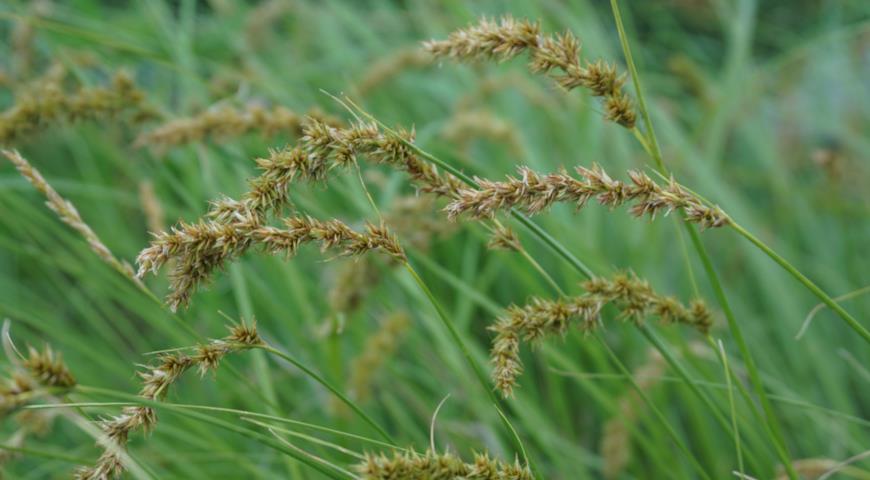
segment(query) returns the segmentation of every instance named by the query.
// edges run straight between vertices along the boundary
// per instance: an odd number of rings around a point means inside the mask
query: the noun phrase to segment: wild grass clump
[[[860,416],[864,393],[851,384],[866,373],[855,345],[870,334],[842,305],[860,300],[867,287],[832,298],[737,221],[744,216],[760,227],[770,205],[797,205],[764,231],[776,241],[835,226],[835,215],[813,218],[816,198],[778,169],[774,188],[745,183],[739,173],[773,142],[749,113],[748,100],[763,102],[756,84],[781,67],[765,58],[767,36],[753,33],[754,8],[739,1],[727,25],[735,48],[722,75],[710,75],[702,110],[680,98],[665,75],[656,76],[657,103],[671,102],[667,112],[650,112],[616,1],[612,5],[623,60],[585,60],[578,35],[545,33],[536,20],[485,18],[444,38],[405,48],[392,36],[453,22],[456,10],[417,2],[413,9],[375,8],[373,16],[349,2],[216,2],[134,3],[150,22],[146,29],[129,20],[117,36],[82,14],[38,16],[12,4],[7,16],[28,29],[23,58],[46,51],[71,68],[51,67],[38,78],[13,80],[15,104],[0,116],[0,143],[22,142],[46,129],[88,119],[134,120],[151,112],[129,76],[103,86],[75,87],[79,53],[50,51],[57,37],[96,43],[92,58],[144,59],[134,67],[175,118],[136,133],[136,142],[68,129],[59,139],[26,145],[26,158],[62,159],[80,176],[55,185],[95,207],[82,215],[16,150],[1,152],[99,258],[126,278],[90,270],[85,260],[68,256],[68,239],[17,196],[18,174],[0,180],[0,246],[0,314],[18,317],[38,335],[62,336],[65,353],[95,366],[72,374],[56,351],[31,349],[22,357],[9,341],[0,397],[0,419],[17,417],[0,449],[22,460],[9,474],[45,475],[79,464],[78,479],[259,477],[391,480],[541,480],[551,478],[767,478],[861,474],[867,422]],[[802,316],[802,297],[750,253],[718,241],[735,232],[786,270],[860,334],[852,338],[819,321],[826,334],[792,343],[788,325]],[[410,82],[391,79],[441,60],[505,61],[526,55],[530,71],[556,81],[558,92],[520,70],[467,87],[414,74]],[[838,271],[833,262],[855,253],[858,231],[834,231],[815,267],[830,284],[845,288],[862,266],[857,259]],[[635,217],[673,216],[675,232],[651,224],[642,237],[627,235],[610,211],[623,206]],[[225,311],[260,320],[265,336],[252,324],[234,324],[228,335],[212,341],[195,333]],[[130,379],[130,369],[114,362],[165,344],[190,346],[152,352],[137,373],[135,396],[107,388]],[[219,371],[236,376],[186,390],[183,404],[168,401],[184,375]],[[279,104],[329,97],[347,111],[347,120]],[[588,125],[581,91],[620,129]],[[560,203],[581,210],[596,202],[609,213],[582,221],[553,206]],[[647,167],[617,172],[605,162],[614,155],[649,160]],[[165,303],[145,285],[146,275],[169,272]],[[633,14],[633,29],[655,41],[658,19]],[[679,183],[667,166],[676,155],[694,160]],[[70,422],[39,443],[28,439],[56,418]],[[215,294],[192,298],[226,269],[228,282]],[[543,3],[546,21],[573,21],[561,6]],[[223,195],[248,167],[257,169],[238,195]],[[303,261],[238,263],[243,255],[256,254]],[[223,29],[247,18],[247,37],[238,41]],[[136,271],[107,247],[139,252]],[[813,398],[803,398],[797,370],[813,377]],[[602,162],[552,170],[576,154]],[[659,146],[652,118],[666,120],[667,148]],[[437,450],[435,424],[439,413],[449,444]],[[524,369],[535,370],[534,389],[518,389]],[[313,246],[338,268],[320,268],[321,257],[301,258]],[[250,363],[228,364],[228,355],[254,350]],[[826,357],[837,359],[796,364],[803,350]],[[138,192],[95,186],[106,180],[139,187]],[[669,62],[660,52],[643,52],[655,69]],[[82,218],[103,215],[99,236]],[[135,437],[159,428],[159,433],[137,449]],[[370,33],[396,16],[401,28]],[[760,341],[768,347],[757,363],[750,347]],[[589,28],[588,42],[604,43],[609,37]],[[789,130],[804,132],[797,114],[786,122]],[[701,237],[702,230],[722,227],[721,238]],[[799,241],[792,251],[811,252],[813,241]],[[166,425],[165,410],[177,412],[178,425]],[[394,52],[375,62],[382,41]],[[192,143],[169,157],[154,153]],[[826,205],[838,202],[836,192],[824,191]],[[241,153],[258,147],[252,166]],[[858,28],[833,37],[845,44]],[[519,172],[494,181],[491,171]],[[524,351],[546,343],[539,358]],[[391,129],[366,109],[398,124]],[[728,202],[727,212],[703,196]],[[94,441],[93,459],[79,457]],[[716,329],[720,312],[729,330]],[[48,288],[31,284],[44,275]],[[141,239],[142,222],[153,236]]]

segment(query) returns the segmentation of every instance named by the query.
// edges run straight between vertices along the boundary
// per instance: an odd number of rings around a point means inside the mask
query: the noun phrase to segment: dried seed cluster
[[[137,89],[131,77],[123,73],[119,73],[114,76],[110,85],[103,87],[85,87],[74,93],[64,92],[59,82],[42,82],[29,93],[18,99],[14,106],[0,115],[0,144],[10,144],[45,128],[51,124],[112,117],[126,110],[134,111],[144,115],[144,94]]]
[[[477,24],[451,33],[446,40],[424,42],[424,48],[437,57],[447,57],[463,60],[472,60],[496,58],[502,61],[511,59],[524,51],[528,51],[530,58],[529,68],[533,73],[546,73],[565,89],[569,90],[579,87],[587,88],[592,94],[603,98],[606,118],[628,128],[633,128],[637,117],[631,100],[622,90],[625,75],[619,75],[615,66],[601,61],[580,63],[580,42],[571,32],[554,35],[542,35],[539,24],[523,20],[516,20],[510,17],[504,17],[497,21],[482,18]]]
[[[13,163],[18,171],[41,193],[47,198],[46,205],[65,223],[71,227],[85,239],[91,249],[99,258],[124,275],[135,280],[132,267],[126,262],[116,258],[91,228],[82,219],[74,205],[59,195],[34,167],[15,150],[2,150],[3,155]]]
[[[265,222],[270,213],[279,211],[289,203],[288,186],[297,179],[312,181],[323,179],[331,168],[351,166],[361,156],[397,167],[406,172],[420,185],[422,191],[443,195],[455,195],[461,183],[454,176],[439,173],[434,167],[419,159],[401,139],[382,134],[375,124],[359,124],[346,129],[333,127],[322,121],[313,118],[304,126],[304,135],[299,146],[272,152],[268,158],[257,161],[262,174],[249,181],[249,190],[238,200],[226,198],[213,202],[207,219],[194,224],[181,223],[170,231],[158,234],[149,247],[142,251],[137,259],[139,279],[148,271],[155,272],[171,258],[178,259],[171,275],[172,291],[167,299],[171,309],[186,305],[198,285],[209,278],[214,271],[255,244],[259,244],[268,252],[292,255],[300,244],[319,240],[325,248],[341,245],[344,249],[341,255],[356,255],[375,249],[381,249],[394,258],[404,262],[405,255],[394,236],[382,225],[367,224],[366,233],[357,233],[338,220],[323,222],[307,217],[293,217],[284,220],[287,230],[269,226]],[[400,135],[409,142],[414,136],[407,132]]]
[[[717,206],[709,206],[671,178],[666,186],[661,186],[641,171],[629,171],[630,183],[612,179],[599,165],[594,164],[592,168],[579,167],[575,169],[583,180],[572,177],[565,172],[540,175],[525,167],[519,168],[519,178],[509,176],[506,181],[499,182],[476,178],[479,188],[462,188],[457,197],[446,208],[449,218],[453,219],[466,212],[477,218],[492,217],[497,211],[518,208],[530,214],[536,214],[559,202],[573,203],[577,209],[582,209],[591,198],[604,206],[613,208],[628,202],[634,202],[629,213],[638,217],[649,214],[653,219],[659,213],[666,215],[675,210],[680,210],[685,214],[687,221],[698,224],[703,228],[721,227],[730,224],[730,218]]]
[[[142,398],[151,401],[158,401],[164,399],[172,384],[178,380],[188,369],[195,368],[203,375],[218,368],[220,361],[228,354],[243,351],[262,344],[255,324],[241,324],[230,327],[230,334],[222,339],[197,346],[193,354],[173,353],[160,355],[158,362],[139,373],[143,386],[139,393]],[[100,425],[103,435],[99,442],[104,451],[93,466],[80,468],[76,473],[75,478],[81,480],[105,480],[119,477],[124,470],[122,454],[126,447],[131,433],[140,429],[147,433],[155,427],[157,422],[157,415],[154,408],[146,406],[129,406],[123,408],[121,414],[101,421]]]
[[[496,333],[491,352],[491,360],[494,366],[492,376],[497,388],[506,396],[510,396],[523,369],[519,354],[520,342],[525,341],[538,341],[548,336],[565,334],[570,326],[578,321],[581,329],[586,332],[592,331],[601,323],[601,309],[608,304],[613,304],[620,312],[620,318],[640,324],[647,315],[657,315],[663,323],[679,323],[694,327],[705,334],[712,325],[712,315],[703,302],[697,299],[688,308],[672,297],[662,296],[654,291],[648,283],[632,274],[617,274],[612,279],[596,278],[586,281],[582,285],[586,293],[579,296],[556,300],[533,299],[530,304],[523,306],[512,306],[490,329]]]
[[[322,178],[332,166],[345,167],[354,164],[359,156],[365,156],[376,163],[389,165],[407,173],[423,192],[444,196],[454,196],[462,184],[460,180],[452,175],[440,172],[428,162],[420,160],[410,147],[402,141],[413,142],[415,132],[399,131],[399,138],[382,133],[376,123],[358,123],[349,128],[343,129],[332,127],[322,122],[314,121],[306,126],[302,144],[309,159],[307,175],[312,178]]]
[[[414,452],[394,452],[392,457],[382,454],[370,454],[355,468],[363,480],[452,480],[456,479],[479,480],[532,480],[533,476],[527,467],[520,465],[518,461],[510,464],[493,459],[486,453],[476,454],[473,463],[466,463],[458,456],[448,453],[439,453],[431,451],[421,454]]]
[[[231,106],[223,105],[208,110],[192,117],[175,119],[139,136],[135,145],[154,147],[160,149],[202,141],[207,139],[224,140],[253,132],[257,132],[264,136],[271,136],[283,133],[300,136],[306,117],[316,118],[330,125],[337,126],[341,124],[339,120],[326,114],[318,109],[312,109],[304,115],[300,115],[282,106],[276,106],[270,109],[259,105],[250,105],[242,109],[235,108]]]
[[[204,221],[193,224],[181,223],[170,231],[158,234],[149,247],[143,250],[136,259],[140,269],[136,275],[140,278],[150,271],[155,273],[172,258],[176,261],[171,274],[171,291],[166,300],[173,310],[186,305],[198,285],[209,279],[215,271],[253,246],[257,245],[270,254],[292,256],[303,243],[319,242],[324,250],[341,246],[340,256],[360,255],[373,250],[381,250],[393,258],[404,261],[405,255],[396,238],[382,225],[367,224],[365,233],[356,232],[339,220],[320,221],[308,216],[295,216],[284,219],[285,228],[262,225],[258,216],[248,212],[231,223]]]
[[[18,367],[0,388],[0,418],[24,403],[35,394],[38,387],[69,389],[76,385],[76,380],[64,362],[61,353],[54,351],[47,346],[41,351],[29,346],[28,357],[18,363]]]

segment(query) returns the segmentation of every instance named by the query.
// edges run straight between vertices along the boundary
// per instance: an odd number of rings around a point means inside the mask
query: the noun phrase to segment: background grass
[[[870,284],[868,170],[870,118],[870,10],[865,2],[631,1],[622,11],[667,163],[681,181],[721,206],[835,296]],[[467,455],[482,448],[510,461],[519,451],[429,303],[406,273],[378,262],[383,278],[339,332],[327,299],[344,260],[327,261],[311,247],[291,261],[251,254],[227,270],[182,313],[174,317],[97,259],[7,163],[0,165],[0,316],[11,318],[13,337],[21,344],[47,342],[62,351],[81,384],[134,394],[138,388],[134,370],[148,352],[195,343],[179,320],[204,337],[223,337],[225,318],[256,317],[263,336],[343,388],[352,363],[382,318],[392,311],[409,311],[413,324],[376,378],[373,398],[359,404],[402,444],[425,450],[434,408],[449,394],[436,422],[435,445]],[[609,7],[605,2],[270,2],[279,14],[257,22],[265,7],[240,1],[75,1],[41,5],[14,1],[0,7],[0,33],[7,39],[26,24],[34,29],[29,52],[13,41],[4,42],[2,105],[11,106],[16,87],[53,61],[63,63],[82,84],[101,84],[116,67],[129,69],[165,119],[197,113],[217,102],[280,104],[302,113],[313,106],[344,116],[348,114],[324,92],[350,94],[376,61],[470,23],[483,14],[539,18],[547,31],[570,29],[583,40],[586,58],[623,59]],[[598,162],[614,173],[643,165],[644,153],[623,128],[602,122],[599,104],[579,92],[565,93],[526,73],[521,60],[502,65],[458,66],[446,63],[405,69],[359,98],[360,104],[385,123],[416,127],[418,144],[468,172],[498,179],[523,164],[544,171]],[[791,457],[847,459],[870,446],[870,356],[867,345],[830,312],[822,311],[802,340],[793,338],[817,299],[744,240],[726,229],[702,233],[773,401]],[[133,259],[149,238],[137,191],[140,181],[151,180],[169,221],[197,219],[218,194],[238,195],[254,171],[253,159],[293,139],[250,136],[221,143],[207,142],[157,153],[131,147],[136,134],[153,126],[112,121],[51,128],[16,145],[67,199],[120,258]],[[600,343],[576,332],[523,355],[528,370],[506,412],[542,478],[601,478],[601,431],[632,387]],[[483,365],[491,336],[485,329],[505,307],[534,295],[555,296],[546,282],[518,255],[487,250],[480,226],[460,223],[454,232],[433,237],[430,248],[411,250],[409,257]],[[687,300],[694,294],[685,255],[689,256],[701,295],[715,304],[702,270],[668,218],[648,223],[595,207],[577,214],[563,205],[537,221],[598,273],[631,268],[661,291]],[[151,437],[134,436],[129,453],[155,478],[322,478],[320,474],[251,439],[167,409]],[[273,414],[375,438],[375,430],[335,408],[329,393],[290,365],[252,351],[227,359],[250,383],[223,370],[201,381],[191,374],[167,397],[169,402],[226,407]],[[738,467],[734,443],[697,396],[670,371],[647,395],[712,478],[726,478]],[[631,426],[633,456],[623,478],[696,478],[689,459],[673,443],[664,424],[646,407]],[[374,217],[354,172],[330,178],[325,187],[294,187],[293,202],[319,218],[336,217],[355,224]],[[652,327],[730,423],[724,370],[713,351],[699,355],[690,346],[704,340],[691,330]],[[747,474],[771,479],[779,463],[764,428],[737,394],[735,418],[748,454]],[[516,143],[477,137],[464,146],[445,139],[444,131],[461,111],[488,111],[508,124]],[[91,438],[72,423],[60,419],[49,435],[28,441],[28,449],[94,460],[99,453]],[[609,322],[603,338],[629,370],[646,363],[651,344],[632,326]],[[10,478],[65,478],[74,465],[67,460],[25,455],[1,466]],[[518,228],[527,250],[566,291],[579,294],[578,274]],[[364,165],[376,203],[385,211],[399,195],[413,192],[401,174]],[[746,383],[744,366],[721,317],[712,336],[723,341],[731,369]],[[306,441],[292,442],[345,468],[356,459]],[[870,299],[860,296],[843,304],[866,326]],[[325,433],[315,434],[354,450],[367,452],[380,447]],[[75,394],[72,401],[115,401],[107,396]],[[166,292],[164,279],[147,279],[154,292]],[[95,418],[118,410],[106,406],[87,410]],[[834,161],[829,169],[814,160],[826,155]],[[233,414],[220,417],[254,430]],[[5,421],[2,436],[15,429]]]

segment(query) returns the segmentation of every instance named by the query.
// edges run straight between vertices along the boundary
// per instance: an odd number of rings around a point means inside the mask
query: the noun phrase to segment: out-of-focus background
[[[433,61],[418,52],[420,41],[442,37],[484,15],[539,19],[545,32],[572,31],[583,41],[583,58],[625,65],[609,1],[180,1],[12,0],[0,5],[0,107],[10,109],[32,86],[55,76],[66,89],[106,85],[117,70],[126,70],[145,94],[149,113],[48,126],[4,146],[17,148],[78,211],[117,256],[131,261],[150,241],[149,231],[202,217],[210,199],[242,193],[259,157],[296,139],[285,132],[212,138],[166,149],[136,144],[137,136],[173,119],[226,108],[284,107],[301,114],[317,109],[349,120],[350,114],[331,96],[345,94],[385,124],[416,128],[417,143],[470,174],[501,179],[522,164],[544,172],[598,162],[617,174],[646,165],[645,154],[628,131],[601,118],[601,104],[581,91],[562,92],[547,79],[529,74],[522,59],[469,66]],[[153,352],[194,343],[179,319],[203,337],[221,337],[228,318],[256,318],[263,336],[344,389],[403,445],[425,451],[436,406],[449,394],[434,423],[434,445],[468,457],[482,449],[511,462],[520,452],[430,305],[406,273],[379,259],[332,259],[310,246],[290,261],[252,252],[223,272],[176,318],[107,266],[45,206],[43,198],[5,161],[0,162],[0,318],[8,318],[18,346],[50,344],[61,352],[81,384],[134,394],[138,389],[137,367]],[[681,182],[715,202],[836,297],[870,285],[870,4],[866,0],[836,1],[669,0],[621,2],[624,19],[665,160]],[[505,412],[543,479],[697,478],[689,460],[672,442],[669,429],[682,438],[712,478],[729,478],[738,465],[734,443],[709,410],[632,326],[608,319],[604,337],[619,359],[637,374],[662,418],[640,400],[600,343],[577,332],[522,353],[527,370]],[[839,319],[823,308],[800,339],[794,338],[818,300],[745,240],[726,229],[702,233],[772,400],[792,459],[815,463],[817,475],[870,447],[870,349]],[[439,203],[420,199],[401,173],[363,163],[362,178],[408,249],[413,263],[484,367],[492,333],[485,330],[508,305],[556,294],[519,254],[487,250],[485,231],[471,221],[448,223]],[[631,269],[665,293],[691,299],[693,277],[711,306],[718,308],[695,255],[670,218],[648,222],[592,205],[579,213],[562,205],[536,221],[597,272]],[[166,411],[151,436],[133,436],[129,453],[154,478],[323,478],[320,474],[245,437]],[[222,370],[201,380],[193,373],[179,382],[166,401],[270,413],[372,438],[376,434],[297,369],[254,352],[226,359],[251,381],[247,385]],[[94,439],[62,415],[13,451],[0,452],[3,478],[67,478],[77,462],[97,459]],[[730,424],[731,406],[719,353],[690,329],[653,327]],[[339,218],[357,227],[373,215],[356,173],[335,174],[323,185],[293,187],[291,197],[299,208],[320,218]],[[745,472],[755,478],[775,478],[781,466],[764,428],[736,392],[734,418],[751,458]],[[529,252],[568,293],[580,293],[577,274],[520,228],[516,229]],[[721,339],[734,372],[747,386],[746,369],[720,314],[712,338]],[[345,469],[359,460],[305,439],[289,437],[294,444]],[[384,448],[338,435],[285,426],[364,453]],[[390,320],[394,331],[378,355],[362,355],[375,334]],[[867,326],[870,295],[857,295],[842,304]],[[870,478],[870,462],[859,459],[832,478]],[[12,439],[21,426],[9,415],[0,426],[0,439]],[[167,291],[165,276],[145,279],[159,297]],[[87,408],[93,419],[115,413],[118,406]],[[74,393],[71,402],[112,401]]]

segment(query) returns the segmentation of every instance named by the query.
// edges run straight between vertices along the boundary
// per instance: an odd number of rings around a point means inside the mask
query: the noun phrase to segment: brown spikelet
[[[594,164],[592,168],[577,167],[576,171],[583,179],[578,179],[563,172],[540,175],[525,167],[519,167],[519,177],[508,177],[506,181],[498,182],[477,178],[478,188],[462,188],[455,199],[444,209],[451,220],[467,212],[475,218],[491,217],[498,211],[517,208],[531,214],[536,214],[551,207],[555,203],[571,203],[579,210],[586,206],[587,202],[592,199],[609,208],[614,208],[627,203],[633,203],[629,211],[635,217],[665,215],[675,210],[680,210],[685,214],[687,221],[698,224],[703,228],[715,228],[730,224],[730,219],[718,206],[709,206],[671,178],[666,186],[661,186],[641,171],[629,171],[630,183],[614,180],[598,165]]]
[[[528,52],[530,59],[529,68],[532,72],[547,74],[559,85],[567,90],[582,87],[588,89],[591,94],[603,98],[606,118],[628,128],[633,128],[636,122],[636,115],[630,99],[622,90],[624,76],[618,74],[615,67],[600,60],[593,63],[580,64],[580,41],[570,32],[554,35],[542,35],[538,24],[506,16],[497,21],[484,18],[474,25],[452,32],[446,40],[424,42],[424,48],[437,57],[447,57],[465,61],[494,58],[501,61],[511,59],[524,51]]]
[[[195,347],[193,354],[177,353],[162,353],[155,362],[138,373],[142,386],[138,395],[149,401],[159,401],[165,398],[170,387],[187,371],[195,367],[203,377],[207,372],[216,370],[224,356],[229,354],[243,351],[262,344],[255,323],[247,324],[243,322],[230,327],[230,334],[222,339]],[[93,466],[79,468],[75,474],[75,478],[81,480],[106,480],[120,476],[124,470],[123,455],[132,432],[140,430],[146,433],[154,429],[157,422],[157,415],[154,408],[146,406],[130,406],[122,408],[119,415],[98,422],[104,436],[97,442],[104,450]]]
[[[76,381],[62,359],[62,355],[53,351],[50,347],[46,346],[41,352],[32,347],[29,348],[29,357],[22,362],[22,367],[39,383],[44,386],[50,387],[69,388],[76,385]]]
[[[392,458],[384,454],[367,454],[364,460],[354,467],[362,480],[434,479],[500,480],[532,480],[533,476],[530,470],[516,461],[512,464],[493,459],[486,453],[476,454],[474,462],[466,463],[459,457],[450,453],[439,453],[430,450],[422,454],[411,450],[402,452],[393,452]]]
[[[499,223],[497,223],[494,227],[490,238],[487,244],[487,248],[495,250],[520,251],[522,248],[519,238],[513,230]]]
[[[712,325],[710,313],[701,301],[695,301],[690,309],[671,298],[658,295],[647,282],[630,273],[621,273],[609,278],[597,277],[581,284],[587,293],[579,296],[555,300],[546,300],[535,298],[526,306],[511,306],[507,311],[490,329],[496,333],[491,352],[491,361],[494,366],[492,376],[497,388],[506,396],[510,396],[522,369],[519,353],[520,341],[535,342],[552,335],[564,335],[572,324],[579,322],[579,326],[585,333],[595,329],[601,324],[601,309],[608,304],[614,305],[620,312],[619,318],[639,324],[649,315],[659,315],[664,323],[678,323],[693,327],[705,334]]]

